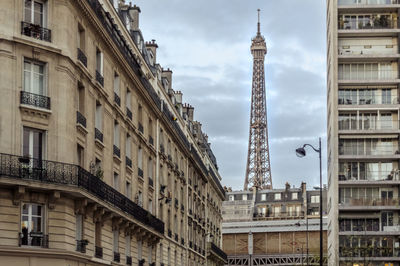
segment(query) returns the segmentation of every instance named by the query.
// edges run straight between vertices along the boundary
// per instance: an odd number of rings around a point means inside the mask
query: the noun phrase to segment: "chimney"
[[[286,181],[285,187],[286,191],[289,191],[290,189],[290,184],[287,182]]]
[[[182,97],[183,95],[181,91],[176,91],[175,93],[176,103],[178,104],[182,104]]]
[[[172,70],[170,70],[169,68],[166,70],[162,69],[161,77],[164,78],[166,78],[168,82],[168,88],[166,88],[167,92],[172,86]]]
[[[147,51],[153,56],[150,56],[151,61],[152,65],[156,64],[156,54],[158,46],[154,39],[150,42],[146,42],[145,44]]]
[[[141,11],[139,7],[135,5],[134,6],[129,8],[129,14],[131,18],[131,22],[130,28],[133,30],[139,30],[139,14]]]
[[[189,120],[192,121],[194,120],[194,107],[193,107],[189,105],[188,104],[187,111]]]

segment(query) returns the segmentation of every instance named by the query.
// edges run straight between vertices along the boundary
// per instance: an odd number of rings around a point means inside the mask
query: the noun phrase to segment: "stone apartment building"
[[[399,148],[399,84],[399,45],[400,29],[399,25],[400,1],[396,0],[327,0],[327,96],[328,126],[327,131],[328,153],[328,243],[329,265],[399,265],[400,234],[399,219],[399,161],[400,157]]]
[[[223,241],[223,248],[228,257],[228,265],[315,265],[319,263],[319,248],[320,226],[319,212],[320,190],[306,190],[306,183],[302,183],[300,187],[292,187],[287,183],[284,189],[273,189],[238,191],[227,190],[226,199],[223,203],[222,207],[223,223],[222,227]],[[326,188],[323,188],[323,217],[324,254],[326,254]]]
[[[1,0],[0,5],[0,64],[2,69],[0,81],[0,264],[11,265],[224,265],[227,257],[221,249],[221,205],[226,196],[220,182],[217,163],[200,123],[194,120],[194,108],[182,101],[182,92],[173,90],[171,70],[162,68],[156,59],[158,46],[155,41],[145,42],[139,27],[140,8],[117,0]]]

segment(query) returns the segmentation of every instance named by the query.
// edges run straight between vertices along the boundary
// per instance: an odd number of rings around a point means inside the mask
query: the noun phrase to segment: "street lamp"
[[[309,265],[309,238],[308,221],[308,216],[304,216],[306,217],[306,238],[307,236],[306,243],[306,260],[307,266]],[[300,227],[302,224],[299,222],[295,223],[296,226]],[[303,262],[303,258],[302,256],[302,260]]]
[[[314,148],[313,146],[309,144],[305,144],[301,147],[296,149],[296,155],[301,158],[302,157],[306,156],[306,152],[305,147],[308,146],[312,148],[315,152],[319,153],[319,158],[320,178],[320,227],[320,266],[324,265],[323,264],[323,227],[322,210],[323,212],[322,205],[322,178],[322,164],[321,155],[322,151],[321,146],[321,138],[319,138],[319,149]]]

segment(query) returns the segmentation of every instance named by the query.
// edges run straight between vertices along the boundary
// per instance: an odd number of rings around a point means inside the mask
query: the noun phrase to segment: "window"
[[[292,200],[297,200],[298,198],[298,194],[299,193],[295,192],[293,193],[292,194]]]
[[[132,98],[130,90],[127,88],[126,97],[125,102],[126,100],[126,108],[130,110],[131,110],[131,96]]]
[[[280,212],[280,207],[279,206],[275,206],[274,209],[274,216],[277,217],[279,216]]]
[[[78,144],[77,145],[77,161],[79,166],[83,168],[84,166],[84,151],[83,147]]]
[[[121,146],[120,145],[120,140],[119,125],[117,121],[114,121],[114,145],[117,147]]]
[[[301,208],[300,206],[296,206],[296,216],[300,216]]]
[[[293,214],[293,206],[288,206],[287,209],[287,214],[288,216],[292,216]]]
[[[141,260],[142,258],[142,240],[138,240],[137,242],[138,250],[138,259]]]
[[[234,201],[234,195],[229,195],[229,201]]]
[[[130,199],[131,199],[131,183],[127,181],[126,182],[125,190],[126,196],[127,197]]]
[[[153,203],[151,199],[149,199],[148,204],[148,209],[149,213],[153,214],[152,213],[153,209],[152,211]]]
[[[153,164],[152,159],[153,158],[149,157],[148,162],[148,173],[149,179],[152,179],[153,177]]]
[[[143,205],[143,196],[141,191],[139,191],[138,194],[138,205],[142,207]]]
[[[101,75],[103,75],[103,53],[98,49],[100,48],[96,48],[96,71]]]
[[[312,195],[311,198],[311,203],[319,203],[320,199],[319,200],[319,195]]]
[[[85,91],[84,87],[82,83],[78,82],[77,89],[77,110],[82,114],[84,114],[85,100]]]
[[[119,231],[117,230],[113,230],[113,251],[117,253],[118,253],[119,249]]]
[[[46,8],[45,1],[40,1],[36,0],[36,1],[29,0],[25,0],[24,17],[24,21],[27,22],[44,27],[46,26],[45,15],[46,11],[45,13]]]
[[[160,262],[161,264],[164,263],[163,260],[163,253],[164,255],[163,250],[163,246],[164,245],[160,244],[160,257],[159,255],[160,259]]]
[[[45,64],[40,62],[28,60],[29,59],[25,59],[24,62],[24,91],[39,95],[47,95],[46,88],[46,81]]]
[[[167,252],[168,259],[168,263],[167,261],[168,265],[168,266],[172,265],[170,264],[171,260],[171,253],[170,255],[171,251],[169,246],[168,248],[168,254]]]
[[[77,214],[76,217],[76,240],[80,241],[81,239],[82,241],[83,235],[83,215],[81,214]]]
[[[23,157],[25,157],[42,160],[43,159],[44,151],[44,146],[45,133],[42,131],[30,128],[24,127],[23,130]]]
[[[274,196],[274,200],[281,200],[281,193],[275,193]]]
[[[114,92],[118,97],[120,94],[120,78],[118,74],[116,73],[114,73]]]
[[[113,186],[116,190],[119,190],[119,177],[118,173],[115,173],[114,171]]]
[[[151,244],[149,244],[148,247],[148,260],[149,266],[152,262],[153,248]]]
[[[138,149],[138,167],[139,169],[143,169],[143,157],[142,159],[143,155],[142,149],[140,146]]]
[[[81,24],[78,23],[77,41],[77,47],[82,51],[86,50],[85,49],[85,31]]]
[[[101,243],[102,243],[101,239],[102,233],[102,223],[100,222],[96,222],[95,227],[95,246],[97,247],[101,247]]]
[[[126,235],[125,238],[125,255],[130,257],[131,255],[131,237],[130,235]]]
[[[44,213],[42,205],[35,204],[29,203],[25,203],[22,205],[21,224],[21,244],[24,245],[39,246],[43,246],[44,230],[44,223],[43,219],[44,219],[43,215]]]
[[[126,139],[125,145],[126,147],[126,157],[130,159],[131,157],[131,138],[129,134],[127,134]]]
[[[261,194],[261,201],[266,201],[267,196],[266,198],[267,195],[265,194]]]
[[[247,194],[243,194],[242,196],[242,200],[247,201],[248,199],[248,195]]]
[[[95,128],[101,131],[102,131],[102,104],[101,106],[100,102],[96,101],[96,105],[95,120]]]

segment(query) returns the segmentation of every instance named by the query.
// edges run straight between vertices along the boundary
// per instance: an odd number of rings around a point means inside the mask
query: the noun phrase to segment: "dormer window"
[[[274,196],[274,200],[281,200],[281,193],[275,193]]]
[[[247,194],[243,194],[242,196],[242,200],[247,201],[248,199],[247,195],[248,196]]]
[[[234,195],[229,195],[229,201],[234,201]]]

